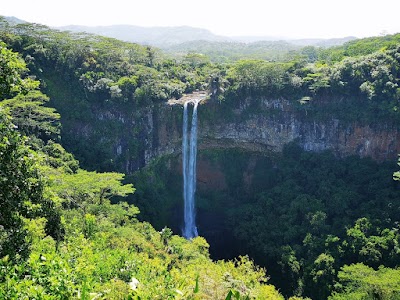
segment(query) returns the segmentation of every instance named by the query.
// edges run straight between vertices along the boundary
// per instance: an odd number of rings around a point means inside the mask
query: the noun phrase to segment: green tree
[[[346,250],[347,255],[346,259],[347,263],[354,262],[361,262],[373,267],[378,267],[384,260],[386,265],[393,266],[397,265],[399,261],[398,258],[399,250],[398,246],[400,237],[399,236],[397,228],[388,229],[388,228],[381,229],[377,226],[372,224],[367,218],[360,218],[355,223],[354,227],[348,229],[346,238],[342,244],[342,248]]]
[[[0,41],[0,100],[10,98],[14,96],[19,93],[25,93],[30,90],[37,88],[40,83],[28,77],[24,78],[22,77],[27,70],[24,60],[19,57],[17,53],[12,51],[7,48],[5,43]]]
[[[26,146],[26,139],[17,132],[15,126],[10,122],[9,117],[0,111],[0,219],[0,257],[8,255],[12,259],[20,257],[25,258],[29,252],[29,239],[27,229],[25,225],[27,220],[45,216],[48,221],[46,231],[56,237],[60,232],[60,217],[56,209],[53,201],[44,197],[44,184],[40,173],[36,154]]]
[[[125,196],[134,192],[133,184],[121,184],[125,174],[111,172],[105,173],[89,172],[84,170],[80,170],[75,174],[64,174],[61,172],[54,170],[50,176],[51,188],[60,198],[64,199],[66,206],[83,206],[89,204],[100,204],[114,196]]]
[[[382,300],[392,300],[399,299],[400,295],[400,270],[382,267],[377,270],[371,268],[360,263],[348,266],[344,266],[338,273],[338,283],[335,287],[335,292],[329,298],[329,300],[361,299],[369,300],[373,300],[377,299]]]
[[[312,276],[313,287],[311,287],[315,289],[314,295],[316,295],[317,299],[326,299],[329,295],[331,293],[332,287],[333,282],[336,275],[336,272],[334,264],[334,258],[330,254],[322,253],[317,258],[314,262],[313,266],[309,274]]]
[[[49,101],[48,97],[39,91],[29,91],[26,95],[20,94],[11,99],[0,102],[0,107],[3,107],[8,110],[13,119],[14,124],[18,126],[20,132],[22,132],[28,136],[34,136],[45,141],[50,139],[57,140],[60,133],[60,124],[59,122],[60,116],[54,108],[44,106],[45,103]]]
[[[62,172],[71,174],[77,172],[79,168],[79,162],[75,159],[73,155],[65,150],[61,145],[51,140],[49,140],[45,146],[43,146],[41,150],[45,153],[45,161],[47,165],[51,167],[56,169],[61,167]]]

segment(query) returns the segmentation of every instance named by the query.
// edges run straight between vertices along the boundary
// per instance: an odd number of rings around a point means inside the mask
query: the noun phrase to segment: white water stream
[[[184,103],[183,128],[182,150],[183,164],[183,185],[184,207],[184,219],[183,236],[187,239],[191,239],[199,235],[198,234],[195,219],[196,215],[195,208],[196,177],[196,168],[197,146],[197,111],[199,100],[190,100]],[[188,104],[193,103],[193,111],[190,134],[188,128]]]

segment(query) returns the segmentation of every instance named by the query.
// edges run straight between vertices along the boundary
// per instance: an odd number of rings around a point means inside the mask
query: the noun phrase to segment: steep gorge
[[[295,141],[306,151],[318,152],[329,149],[339,157],[354,155],[371,158],[377,161],[395,160],[400,150],[400,132],[398,127],[390,122],[386,123],[379,122],[367,124],[361,122],[341,120],[338,116],[324,112],[324,106],[317,109],[325,113],[324,117],[315,118],[305,110],[301,110],[290,102],[282,99],[254,99],[248,98],[239,103],[219,103],[211,100],[202,105],[199,118],[199,149],[222,148],[239,148],[250,152],[271,153],[281,152],[285,144]],[[92,106],[90,118],[79,120],[66,120],[64,126],[64,136],[67,148],[74,152],[76,145],[80,144],[79,154],[83,163],[90,161],[93,149],[100,149],[103,153],[96,158],[103,161],[102,167],[106,169],[110,168],[130,174],[147,165],[153,160],[162,156],[181,153],[182,137],[182,105],[157,104],[136,110],[131,108],[118,106]],[[82,144],[88,144],[82,148]]]
[[[235,102],[217,102],[212,100],[202,103],[199,111],[197,176],[200,212],[199,216],[202,236],[207,230],[206,237],[213,244],[219,243],[221,248],[228,238],[227,233],[218,229],[225,226],[220,224],[222,218],[217,209],[209,207],[211,203],[216,201],[223,205],[236,185],[244,190],[236,193],[246,199],[254,196],[255,190],[259,192],[267,188],[267,183],[257,183],[257,168],[274,168],[270,158],[280,155],[285,146],[293,142],[306,152],[319,153],[328,150],[338,158],[353,156],[372,159],[378,162],[389,161],[394,167],[397,156],[400,151],[400,129],[392,123],[367,123],[343,120],[326,110],[320,105],[317,109],[325,115],[315,117],[308,111],[287,100],[262,98],[256,99],[248,98]],[[155,192],[140,194],[140,186],[132,201],[142,209],[144,218],[158,228],[165,226],[173,227],[174,232],[180,232],[182,228],[182,166],[181,162],[183,109],[183,105],[169,105],[163,103],[135,110],[125,106],[112,105],[92,106],[91,117],[79,120],[70,120],[64,126],[64,137],[67,148],[74,152],[74,147],[80,148],[75,152],[82,156],[79,161],[89,164],[85,167],[119,171],[133,175],[132,182],[137,186],[141,182],[149,181],[151,189],[157,190],[156,180],[162,181],[169,191],[165,195]],[[144,177],[139,179],[134,174],[146,166],[151,166],[156,163],[155,172],[163,175],[157,179]],[[236,170],[230,169],[229,163],[221,164],[220,158],[236,165]],[[102,151],[97,155],[93,157],[93,151]],[[235,159],[235,155],[239,155],[240,163]],[[236,178],[226,179],[235,173]],[[217,152],[216,160],[211,157]],[[388,179],[392,178],[389,170]],[[153,212],[156,206],[158,212]],[[230,162],[229,155],[233,155]]]
[[[199,125],[198,136],[199,148],[196,204],[199,235],[204,236],[210,244],[211,258],[231,258],[247,253],[256,263],[266,267],[273,283],[286,295],[291,295],[298,287],[300,281],[306,282],[307,295],[313,295],[313,282],[307,279],[310,270],[306,270],[322,251],[330,251],[323,244],[324,239],[333,235],[345,239],[345,228],[350,228],[359,217],[370,216],[385,221],[388,228],[397,220],[400,208],[397,204],[398,194],[392,175],[396,168],[395,161],[400,149],[399,127],[393,120],[380,118],[358,118],[345,113],[355,114],[355,99],[348,99],[353,110],[347,110],[346,100],[327,96],[302,105],[296,101],[266,97],[246,97],[221,101],[210,100],[201,104],[199,111]],[[181,232],[183,223],[182,178],[182,105],[169,105],[162,101],[143,106],[127,103],[78,99],[71,103],[48,90],[52,103],[61,113],[63,145],[77,156],[83,167],[96,170],[125,172],[128,182],[134,183],[137,192],[127,200],[138,206],[141,212],[139,219],[150,222],[158,231],[167,225],[176,233]],[[288,262],[284,260],[293,248],[300,263],[301,273],[293,273]],[[321,235],[310,238],[323,241],[317,250],[304,244],[314,231]],[[389,161],[391,163],[379,165],[372,162],[368,158],[381,162]],[[79,110],[75,108],[76,103],[83,103]],[[315,217],[320,223],[310,224]],[[325,154],[328,149],[335,157]],[[332,103],[340,106],[332,110]],[[367,158],[361,161],[355,157]],[[300,148],[293,148],[294,143]],[[342,259],[341,264],[348,262]]]

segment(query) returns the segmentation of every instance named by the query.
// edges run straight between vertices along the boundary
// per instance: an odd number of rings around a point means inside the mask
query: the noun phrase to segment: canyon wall
[[[253,152],[278,152],[282,150],[284,145],[295,140],[305,151],[316,151],[331,150],[338,156],[357,155],[361,157],[370,157],[376,161],[395,160],[400,152],[400,131],[398,127],[388,123],[368,124],[355,121],[343,121],[326,113],[324,118],[315,119],[307,114],[307,110],[296,109],[289,101],[280,99],[257,99],[257,107],[252,106],[255,99],[246,99],[234,105],[221,104],[217,102],[209,101],[199,106],[199,127],[198,131],[199,149],[220,148],[240,148]],[[115,107],[111,109],[93,109],[93,114],[97,124],[80,124],[67,134],[73,134],[80,139],[91,140],[95,130],[101,141],[107,141],[110,159],[116,164],[116,169],[129,174],[148,164],[157,157],[173,154],[177,155],[181,154],[182,132],[182,116],[183,110],[181,105],[160,104],[134,111],[122,110]],[[110,122],[112,123],[116,130],[110,130]]]

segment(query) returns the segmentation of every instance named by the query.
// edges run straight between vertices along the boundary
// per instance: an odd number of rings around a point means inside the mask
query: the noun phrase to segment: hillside
[[[237,61],[243,59],[256,59],[276,61],[281,61],[290,59],[290,54],[301,49],[301,46],[297,46],[285,41],[268,41],[248,43],[230,42],[216,42],[203,40],[195,40],[197,41],[192,41],[169,46],[170,47],[163,47],[163,50],[175,56],[183,56],[188,54],[186,53],[195,53],[202,54],[210,58],[211,62],[226,63]]]
[[[319,48],[326,48],[334,46],[340,46],[357,38],[351,37],[328,39],[286,39],[281,37],[265,36],[240,36],[236,37],[218,36],[205,29],[186,26],[172,27],[145,27],[129,25],[95,26],[70,25],[56,28],[60,30],[70,31],[74,33],[89,33],[117,39],[124,41],[153,46],[161,48],[167,53],[179,59],[189,53],[196,53],[206,55],[212,62],[223,63],[231,62],[243,59],[259,59],[277,61],[291,60],[298,53],[301,48],[308,46]],[[12,17],[6,17],[6,20],[13,25],[26,23],[25,21]]]
[[[325,49],[310,47],[295,49],[291,55],[280,61],[247,59],[221,64],[214,63],[205,55],[189,53],[176,60],[154,48],[90,34],[59,31],[37,24],[22,24],[10,26],[1,22],[1,143],[1,190],[4,200],[1,207],[0,248],[1,267],[0,296],[6,299],[42,297],[78,298],[121,299],[280,299],[294,296],[315,299],[375,299],[396,299],[398,292],[400,194],[396,161],[400,146],[400,120],[398,112],[400,75],[400,47],[397,35],[350,41],[342,46]],[[210,93],[210,98],[199,106],[198,150],[197,223],[201,237],[188,241],[178,236],[182,225],[182,106],[169,106],[167,102],[198,90]]]
[[[84,32],[91,33],[108,37],[115,38],[120,40],[159,47],[164,47],[185,42],[196,40],[219,41],[226,41],[230,39],[222,36],[218,36],[205,29],[191,27],[187,26],[173,27],[146,27],[127,25],[99,26],[88,27],[88,26],[71,25],[69,26],[59,27],[60,30],[66,30],[74,32]]]
[[[128,25],[96,26],[90,26],[71,25],[67,26],[59,27],[57,29],[75,32],[82,32],[91,33],[108,37],[119,39],[119,40],[154,46],[167,49],[171,47],[177,48],[182,52],[187,44],[194,42],[200,43],[201,41],[214,43],[239,43],[250,44],[260,42],[276,42],[283,41],[292,45],[299,46],[304,46],[329,47],[342,45],[346,42],[356,39],[355,37],[351,37],[328,39],[288,39],[283,37],[265,36],[239,36],[235,37],[221,36],[214,34],[210,31],[205,29],[186,26],[168,27],[147,27]],[[178,46],[182,43],[182,48]]]

